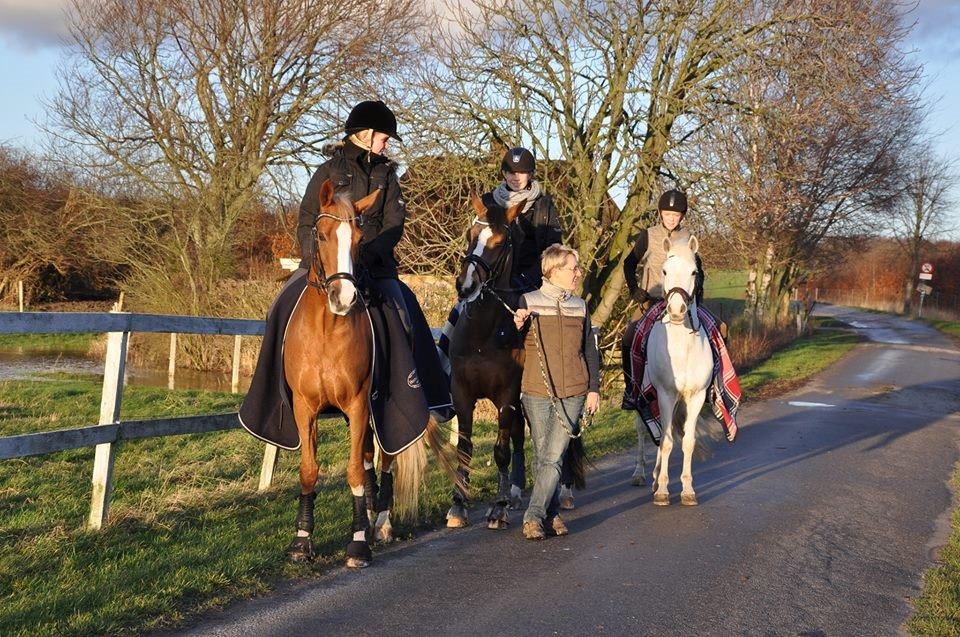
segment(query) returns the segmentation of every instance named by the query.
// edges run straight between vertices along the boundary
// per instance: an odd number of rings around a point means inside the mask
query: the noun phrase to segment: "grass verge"
[[[63,634],[127,634],[176,625],[187,618],[232,600],[265,592],[284,579],[316,576],[342,561],[351,515],[350,496],[343,476],[346,460],[344,424],[327,420],[319,425],[318,456],[324,459],[318,491],[315,539],[323,558],[313,565],[286,564],[282,554],[292,535],[298,489],[298,454],[281,454],[273,488],[263,495],[255,492],[263,446],[243,431],[152,439],[125,443],[117,452],[111,522],[101,533],[90,533],[82,527],[88,511],[92,448],[0,462],[0,635]],[[100,385],[89,380],[56,382],[0,382],[0,436],[96,422]],[[777,353],[740,378],[749,397],[799,383],[832,363],[857,343],[854,335],[819,329]],[[240,399],[235,395],[132,387],[124,393],[123,419],[219,412],[235,409]],[[586,437],[592,458],[631,447],[635,442],[632,417],[616,408],[601,410]],[[420,522],[399,526],[401,538],[440,524],[449,502],[449,484],[435,469],[427,479]],[[478,501],[492,497],[495,487],[495,468],[492,464],[494,424],[478,423],[473,480]]]

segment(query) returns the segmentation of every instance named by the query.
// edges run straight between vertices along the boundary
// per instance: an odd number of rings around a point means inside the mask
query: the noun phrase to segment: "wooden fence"
[[[0,460],[46,454],[64,450],[92,446],[96,447],[92,479],[92,495],[88,526],[93,529],[100,529],[108,518],[112,485],[112,476],[117,445],[122,441],[151,437],[199,433],[237,429],[239,425],[236,413],[122,422],[119,418],[124,386],[124,374],[129,336],[135,332],[235,335],[233,386],[237,381],[240,337],[262,335],[265,327],[263,320],[215,318],[124,313],[65,313],[25,312],[20,313],[0,313],[0,333],[108,333],[108,338],[99,421],[97,425],[39,433],[0,437]],[[278,449],[275,445],[266,444],[259,482],[259,490],[265,490],[271,483]]]

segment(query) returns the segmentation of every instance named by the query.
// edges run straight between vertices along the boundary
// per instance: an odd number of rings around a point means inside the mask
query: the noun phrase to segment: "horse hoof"
[[[632,476],[631,481],[631,486],[644,486],[646,483],[645,476],[638,474]]]
[[[302,563],[311,562],[315,557],[315,552],[311,538],[308,536],[306,537],[298,537],[293,540],[286,550],[286,556],[291,562]]]
[[[448,511],[446,517],[447,521],[446,528],[463,528],[469,525],[469,520],[465,508],[459,505],[453,505]]]
[[[375,528],[375,537],[377,542],[385,544],[391,543],[394,540],[394,536],[392,532],[392,525],[386,524]]]
[[[519,510],[523,508],[522,500],[521,496],[512,496],[508,503],[508,508],[512,510]]]
[[[487,520],[487,528],[491,530],[503,530],[509,528],[509,521],[502,519],[494,519],[492,518]]]
[[[559,508],[562,510],[571,510],[575,509],[574,498],[571,496],[560,497],[560,501]]]
[[[347,552],[346,566],[349,568],[364,568],[368,566],[372,560],[372,552],[368,543],[360,541],[352,541],[347,545],[346,554]]]
[[[688,494],[686,493],[681,493],[681,505],[688,506],[698,506],[698,501],[696,495],[692,493]]]
[[[668,506],[670,503],[669,495],[665,494],[655,493],[653,496],[653,504],[660,506]]]

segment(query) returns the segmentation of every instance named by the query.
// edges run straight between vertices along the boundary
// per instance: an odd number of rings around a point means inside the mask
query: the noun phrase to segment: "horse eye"
[[[665,275],[667,274],[665,273],[667,273],[665,269],[661,272]]]
[[[326,235],[318,234],[317,237],[318,242],[323,242],[327,241]]]
[[[690,273],[694,276],[696,276],[697,273],[696,270],[695,270]]]

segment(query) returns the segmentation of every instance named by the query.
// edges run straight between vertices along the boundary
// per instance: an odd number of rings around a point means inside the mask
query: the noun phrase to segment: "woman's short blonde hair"
[[[554,269],[563,266],[568,256],[573,255],[579,263],[579,256],[576,250],[568,246],[559,243],[555,243],[546,248],[542,254],[541,261],[541,270],[543,277],[548,279],[551,275]]]

